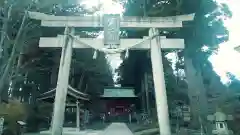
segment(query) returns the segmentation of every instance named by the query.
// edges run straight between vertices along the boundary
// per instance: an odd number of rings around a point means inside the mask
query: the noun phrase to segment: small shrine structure
[[[101,94],[101,99],[103,103],[104,107],[104,114],[105,120],[117,118],[122,119],[127,118],[128,121],[130,116],[134,108],[135,104],[137,100],[137,95],[136,97],[134,88],[118,87],[108,87],[104,89],[104,92],[102,96]]]

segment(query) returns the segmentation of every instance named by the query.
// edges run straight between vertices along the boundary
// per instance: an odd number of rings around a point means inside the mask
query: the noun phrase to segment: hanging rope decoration
[[[127,59],[129,56],[129,50],[127,48],[125,55],[125,59]]]
[[[160,34],[158,34],[154,35],[142,40],[142,41],[139,42],[130,46],[131,47],[119,48],[115,49],[101,48],[97,48],[96,46],[82,42],[80,39],[73,35],[69,34],[66,34],[69,36],[74,39],[74,40],[80,44],[87,46],[89,46],[94,49],[95,49],[94,55],[95,55],[95,51],[97,55],[97,51],[103,52],[107,54],[112,54],[121,53],[125,51],[126,49],[127,51],[135,46],[145,43],[150,41],[158,36],[160,36]]]
[[[95,50],[93,55],[93,59],[96,59],[98,54],[97,50]]]

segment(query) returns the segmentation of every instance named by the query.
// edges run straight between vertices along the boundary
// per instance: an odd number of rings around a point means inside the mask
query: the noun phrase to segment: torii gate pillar
[[[167,101],[166,88],[165,83],[163,66],[162,57],[161,46],[160,42],[160,38],[159,36],[151,40],[150,44],[151,58],[152,67],[153,77],[154,82],[156,103],[158,120],[160,131],[161,135],[171,135],[170,125],[169,122],[168,105]],[[149,31],[149,36],[153,36],[158,34],[158,30],[155,28],[151,28]]]
[[[52,129],[51,127],[52,133],[50,134],[55,135],[62,135],[62,128],[64,120],[65,109],[66,103],[66,98],[69,81],[69,77],[71,61],[72,57],[72,50],[73,40],[66,35],[69,34],[74,34],[74,28],[70,28],[66,27],[65,30],[64,35],[65,33],[64,38],[61,56],[59,68],[57,85],[56,90],[55,100],[53,114],[54,114],[52,120]]]

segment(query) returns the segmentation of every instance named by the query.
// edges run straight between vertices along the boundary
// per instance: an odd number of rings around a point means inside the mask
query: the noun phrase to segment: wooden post
[[[54,110],[52,126],[52,131],[51,135],[62,135],[63,124],[64,120],[64,116],[66,103],[67,89],[68,89],[69,77],[70,68],[72,55],[72,47],[73,41],[67,34],[72,33],[70,34],[74,34],[74,28],[70,28],[66,27],[65,30],[64,40],[63,42],[62,51],[59,69],[57,86],[56,91],[54,106]]]
[[[53,120],[53,111],[51,114],[51,121],[49,130],[51,131],[52,130]]]
[[[160,131],[160,135],[171,135],[170,125],[169,120],[168,106],[167,101],[166,88],[165,84],[163,66],[162,59],[161,46],[160,41],[160,37],[157,37],[150,41],[151,49],[150,47],[151,53],[151,58],[152,66],[153,76],[155,91],[157,112],[158,120]],[[152,36],[158,34],[158,30],[154,28],[151,28],[149,31],[149,36]]]
[[[80,130],[80,105],[78,100],[76,103],[76,109],[77,107],[76,112],[76,126],[77,130],[81,131]]]
[[[146,100],[146,104],[147,114],[150,115],[150,111],[149,102],[149,94],[148,81],[147,72],[145,72],[144,75],[144,85]]]
[[[142,108],[141,108],[144,113],[146,112],[145,109],[146,111],[145,106],[146,103],[145,100],[146,99],[144,94],[145,92],[144,93],[145,88],[144,87],[144,79],[145,78],[141,79],[141,99],[142,103],[141,101],[142,105]]]

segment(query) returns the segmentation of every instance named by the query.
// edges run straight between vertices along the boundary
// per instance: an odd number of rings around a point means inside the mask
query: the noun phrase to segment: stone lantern
[[[233,120],[233,119],[232,115],[227,115],[221,111],[222,110],[218,108],[216,112],[212,115],[208,115],[207,119],[212,122],[213,122],[214,126],[213,127],[212,133],[215,135],[231,135],[232,133],[232,131],[228,129],[227,121],[229,120]]]

